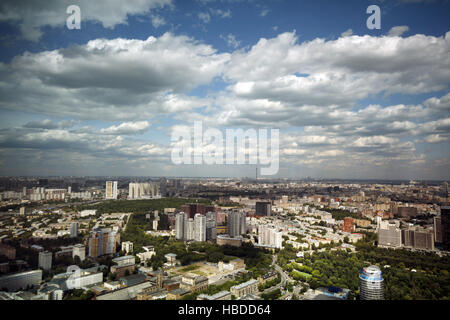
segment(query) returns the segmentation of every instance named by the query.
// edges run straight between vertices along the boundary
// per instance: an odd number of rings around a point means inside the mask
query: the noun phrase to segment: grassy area
[[[177,271],[183,273],[190,272],[196,270],[200,268],[198,265],[190,265],[188,266],[183,268]]]
[[[300,276],[305,278],[309,278],[313,276],[312,275],[307,273],[296,270],[293,270],[292,273],[295,276]]]

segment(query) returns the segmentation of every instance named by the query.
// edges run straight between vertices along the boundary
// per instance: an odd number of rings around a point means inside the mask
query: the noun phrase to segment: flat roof
[[[126,256],[119,257],[112,259],[112,261],[118,261],[130,259],[135,259],[135,257],[130,255]]]
[[[254,279],[252,279],[248,281],[240,284],[238,285],[233,286],[230,288],[231,290],[231,288],[236,289],[238,290],[253,284],[256,283],[258,283],[258,281]]]

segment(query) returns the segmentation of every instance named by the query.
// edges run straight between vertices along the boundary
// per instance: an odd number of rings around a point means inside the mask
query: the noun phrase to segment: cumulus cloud
[[[423,144],[448,143],[450,135],[450,94],[447,89],[450,78],[450,33],[440,37],[420,35],[404,37],[390,35],[378,37],[353,35],[349,32],[336,40],[316,39],[299,43],[295,32],[287,32],[270,39],[260,39],[255,45],[229,53],[219,53],[213,47],[190,38],[169,33],[144,40],[122,39],[97,39],[80,46],[37,53],[26,53],[5,64],[0,64],[0,108],[85,120],[115,121],[100,129],[81,123],[80,127],[70,129],[70,124],[47,119],[27,123],[20,128],[0,129],[0,149],[9,155],[12,148],[25,155],[25,150],[65,150],[75,158],[84,153],[93,161],[102,157],[106,159],[128,159],[138,166],[145,166],[142,161],[169,161],[170,144],[164,145],[144,140],[150,125],[158,115],[169,116],[172,128],[189,128],[192,121],[203,120],[205,127],[282,128],[280,146],[282,166],[295,170],[299,166],[329,174],[338,168],[344,172],[360,171],[370,175],[372,168],[383,168],[390,176],[405,167],[423,169],[429,162],[429,153],[424,154]],[[415,104],[395,103],[364,104],[364,99],[395,94],[400,97],[427,93],[427,100]],[[216,79],[225,81],[225,88],[199,97],[191,93],[197,88],[213,84]],[[239,45],[233,34],[221,37],[234,49]],[[160,124],[165,134],[170,134],[169,126]]]
[[[99,22],[106,28],[113,28],[117,25],[127,23],[128,16],[147,13],[156,8],[160,8],[171,5],[172,0],[131,0],[127,1],[115,0],[96,1],[84,0],[24,0],[19,2],[11,0],[4,0],[0,2],[0,22],[5,22],[18,23],[23,37],[28,40],[38,41],[42,34],[41,28],[45,26],[56,27],[65,26],[67,17],[66,8],[70,5],[79,5],[81,12],[81,16],[82,22],[88,21]]]
[[[200,85],[209,84],[212,79],[221,74],[225,64],[229,59],[229,54],[218,54],[214,48],[184,36],[177,36],[167,33],[158,38],[150,37],[145,40],[111,39],[113,40],[100,39],[89,41],[87,44],[53,51],[45,51],[34,54],[28,53],[15,57],[10,64],[0,64],[0,108],[37,112],[46,114],[65,115],[95,119],[118,119],[135,120],[143,116],[148,117],[163,113],[181,111],[203,106],[208,103],[196,97],[187,96],[186,93]]]

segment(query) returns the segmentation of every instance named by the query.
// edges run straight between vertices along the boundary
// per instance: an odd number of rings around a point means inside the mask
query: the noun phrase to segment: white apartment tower
[[[195,227],[194,226],[195,232],[194,240],[197,241],[206,241],[206,216],[200,214],[196,214],[194,217]]]
[[[183,212],[176,214],[175,226],[176,236],[177,241],[178,240],[184,240],[186,236],[185,234],[186,224],[186,214]]]
[[[44,251],[40,252],[39,251],[38,263],[38,267],[43,269],[44,270],[51,270],[52,266],[52,252]]]
[[[117,199],[118,195],[118,182],[116,181],[106,181],[106,183],[105,198],[108,200],[113,200]]]

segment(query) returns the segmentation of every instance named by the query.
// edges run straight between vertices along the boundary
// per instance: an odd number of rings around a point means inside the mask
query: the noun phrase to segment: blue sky
[[[190,128],[194,120],[202,120],[205,126],[221,128],[280,128],[280,169],[276,177],[306,177],[428,179],[449,179],[450,96],[448,85],[450,77],[450,32],[450,1],[393,0],[389,1],[287,1],[203,0],[193,1],[159,0],[129,1],[125,4],[116,0],[99,1],[95,6],[88,1],[3,1],[0,5],[0,159],[0,175],[93,175],[232,176],[254,176],[254,165],[211,166],[173,165],[170,156],[170,134],[177,128]],[[67,5],[78,4],[81,10],[81,30],[68,30],[65,25]],[[368,30],[366,8],[374,3],[381,8],[381,30]]]

